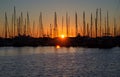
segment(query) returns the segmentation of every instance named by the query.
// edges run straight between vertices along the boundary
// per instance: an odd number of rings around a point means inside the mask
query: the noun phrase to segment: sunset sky
[[[61,25],[62,16],[64,16],[64,28],[65,26],[65,16],[67,11],[70,17],[70,26],[73,27],[75,26],[75,12],[79,13],[78,14],[78,25],[82,26],[82,19],[83,11],[87,12],[86,13],[86,18],[88,21],[88,23],[90,19],[90,15],[92,12],[95,17],[95,12],[97,8],[101,8],[102,9],[102,13],[103,19],[105,15],[106,16],[107,9],[109,11],[109,15],[111,20],[110,20],[111,22],[114,17],[116,17],[118,20],[120,17],[120,0],[0,0],[0,24],[3,24],[1,25],[0,25],[1,27],[4,23],[4,14],[6,11],[9,19],[9,23],[10,22],[11,16],[13,12],[13,7],[16,6],[17,16],[19,16],[22,11],[24,15],[24,19],[26,16],[27,11],[29,12],[30,16],[30,21],[32,22],[30,22],[32,25],[33,21],[35,21],[37,26],[40,12],[44,13],[43,14],[43,21],[44,27],[49,26],[49,24],[55,25],[54,24],[54,13],[56,10],[58,18],[58,22],[59,28]],[[81,31],[80,29],[79,31]]]

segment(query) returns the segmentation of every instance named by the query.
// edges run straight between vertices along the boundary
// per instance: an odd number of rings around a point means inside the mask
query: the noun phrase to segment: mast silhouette
[[[75,20],[76,28],[75,26],[76,32],[76,37],[78,34],[78,24],[77,13],[75,11]]]
[[[108,10],[107,12],[107,36],[110,35],[109,23],[109,19]]]
[[[35,21],[33,21],[33,25],[32,34],[33,38],[35,34]]]
[[[50,36],[52,39],[52,25],[50,23]]]
[[[12,36],[17,36],[15,35],[16,31],[16,7],[14,5],[14,35]]]
[[[54,16],[54,37],[58,37],[58,33],[57,20],[57,15],[55,11]]]
[[[105,33],[104,33],[106,37],[107,30],[106,23],[106,16],[104,20],[105,20]]]
[[[8,31],[7,33],[8,29],[8,22],[7,17],[7,13],[5,11],[5,38],[8,38]]]
[[[91,33],[90,31],[91,35],[92,38],[92,32],[93,28],[92,30],[93,23],[92,12],[91,15],[91,25],[90,29]]]
[[[14,20],[12,19],[14,19],[14,15],[12,14],[11,26],[11,38],[15,37],[14,36],[13,37],[14,33],[13,29],[14,31],[13,27],[14,28],[13,22],[14,24]]]
[[[116,35],[116,19],[114,17],[114,38]]]
[[[62,15],[62,17],[62,35],[63,33],[63,27],[64,19]]]
[[[27,11],[27,26],[26,31],[27,29],[27,35],[30,36],[31,34],[30,28],[30,24],[29,13]]]
[[[26,36],[26,19],[25,17],[24,29],[24,36]]]
[[[70,15],[68,18],[68,37],[70,37]]]
[[[85,10],[83,13],[83,36],[87,35],[86,34],[86,26],[85,15]]]
[[[17,36],[20,36],[20,17],[18,17],[17,22]]]
[[[101,7],[100,9],[100,38],[102,35],[101,36],[102,31],[101,33],[102,29],[101,24],[102,20],[101,16],[102,18],[101,13]]]
[[[98,24],[98,9],[96,9],[96,13],[95,24],[95,28],[96,36],[97,38],[97,34],[98,26],[97,28]]]
[[[68,24],[69,22],[68,17],[68,13],[66,13],[66,33],[67,37],[69,37],[68,34]]]
[[[87,35],[89,38],[89,24],[87,22]]]
[[[42,16],[42,12],[40,12],[39,20],[40,32],[40,37],[43,37],[44,33],[43,27]]]
[[[22,36],[23,34],[23,26],[24,28],[23,23],[23,13],[21,11],[20,23],[20,32]]]
[[[20,36],[20,16],[17,20],[17,28],[18,36]]]

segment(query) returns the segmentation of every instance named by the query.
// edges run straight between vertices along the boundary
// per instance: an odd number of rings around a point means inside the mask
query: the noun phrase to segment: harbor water
[[[68,48],[64,47],[58,47],[60,48],[52,47],[1,47],[0,50],[0,77],[120,77],[120,48],[118,47],[116,47],[111,49],[107,49],[89,48],[71,47]]]

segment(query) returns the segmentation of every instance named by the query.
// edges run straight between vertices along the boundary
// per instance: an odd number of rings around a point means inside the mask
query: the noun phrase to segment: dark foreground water
[[[76,48],[78,47],[72,48],[74,47],[68,48],[60,48],[58,49],[54,47],[35,47],[37,48],[29,47],[23,47],[19,48],[7,47],[4,47],[0,48],[0,77],[120,77],[120,48],[117,47],[112,49],[98,49]]]

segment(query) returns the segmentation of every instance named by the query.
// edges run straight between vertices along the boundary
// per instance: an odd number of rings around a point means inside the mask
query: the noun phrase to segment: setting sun
[[[65,38],[65,37],[62,33],[61,38]]]

